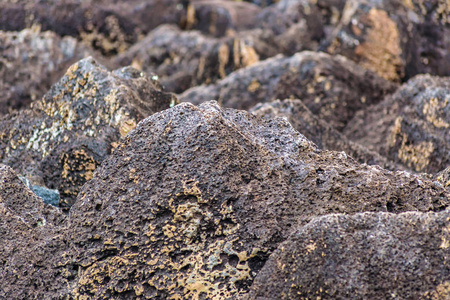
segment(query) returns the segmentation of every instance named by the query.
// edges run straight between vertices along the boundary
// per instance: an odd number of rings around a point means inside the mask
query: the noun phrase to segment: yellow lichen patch
[[[186,29],[190,29],[194,26],[196,22],[195,13],[195,9],[194,5],[190,4],[187,6],[186,15]]]
[[[107,30],[107,34],[102,33],[98,31],[98,29],[91,26],[89,31],[80,31],[80,37],[83,42],[88,45],[95,45],[100,48],[106,53],[120,53],[124,52],[128,49],[129,45],[126,41],[127,38],[126,35],[120,27],[119,21],[116,16],[110,15],[105,18],[105,26]]]
[[[257,91],[260,87],[261,86],[257,79],[253,79],[249,86],[248,86],[247,90],[252,93]]]
[[[402,117],[397,117],[391,130],[391,134],[389,139],[389,143],[392,148],[396,143],[397,137],[397,136],[401,134],[402,134],[401,128],[401,124],[403,119]]]
[[[254,64],[259,61],[259,57],[255,50],[252,46],[246,45],[245,41],[244,41],[240,39],[234,39],[233,45],[234,63],[234,64],[236,68],[246,67]]]
[[[151,212],[154,216],[163,214],[163,218],[152,217],[142,231],[144,240],[133,240],[115,256],[119,261],[109,258],[86,266],[86,270],[81,273],[77,295],[91,293],[100,299],[105,291],[132,292],[140,297],[148,299],[155,298],[156,294],[161,295],[168,299],[227,299],[239,297],[248,291],[239,284],[253,279],[256,275],[249,266],[249,260],[263,251],[256,247],[243,249],[244,245],[237,232],[240,227],[231,204],[223,202],[219,207],[204,205],[217,200],[212,199],[204,200],[197,180],[182,181],[183,188],[173,197],[154,206]],[[140,278],[126,286],[121,285],[120,290],[116,288],[118,280],[135,273],[136,266],[145,265]],[[99,276],[111,278],[108,282],[99,280]],[[146,286],[154,292],[146,294]],[[140,234],[136,231],[134,237]],[[139,252],[134,251],[138,248]]]
[[[440,247],[442,249],[448,249],[450,246],[450,241],[448,240],[444,237],[442,237],[442,241]]]
[[[130,264],[129,260],[116,256],[114,256],[103,261],[95,263],[90,266],[85,270],[81,271],[78,282],[78,288],[72,294],[86,293],[87,292],[93,294],[97,293],[101,287],[105,284],[105,279],[110,278],[114,279],[114,275],[121,275],[115,272],[122,267]],[[124,288],[126,291],[127,287]]]
[[[435,127],[440,128],[449,128],[450,124],[445,121],[445,120],[438,116],[439,112],[443,109],[448,105],[448,100],[446,99],[442,102],[440,101],[436,98],[431,98],[427,104],[426,102],[423,109],[423,113],[425,116],[427,121],[435,126]]]
[[[450,299],[450,283],[449,281],[445,281],[437,286],[435,290],[432,292],[431,293],[431,299],[436,300]]]
[[[122,138],[123,137],[127,135],[127,134],[137,126],[136,121],[133,119],[126,119],[122,121],[119,126],[119,132]]]
[[[405,134],[400,148],[398,151],[398,155],[401,161],[405,163],[410,167],[414,167],[415,170],[419,172],[425,169],[428,165],[430,161],[429,160],[430,155],[434,152],[434,147],[433,143],[429,141],[425,142],[421,142],[416,145],[406,145],[407,138]]]
[[[199,188],[198,187],[199,182],[197,181],[189,180],[184,182],[183,183],[184,195],[189,196],[196,196],[199,203],[204,203],[203,201],[201,192]]]
[[[389,139],[390,146],[393,147],[396,145],[398,137],[401,142],[400,146],[398,150],[398,155],[399,159],[409,167],[413,167],[415,171],[419,172],[425,169],[428,165],[430,161],[429,159],[434,150],[434,144],[430,141],[424,141],[414,144],[408,143],[408,137],[402,130],[402,118],[398,117],[395,121],[391,131],[391,135]]]
[[[218,52],[219,68],[219,74],[221,78],[225,78],[227,74],[226,73],[225,68],[228,63],[229,59],[230,52],[228,47],[226,44],[222,44],[219,48]]]
[[[67,76],[69,80],[69,81],[75,79],[77,77],[76,72],[77,70],[78,72],[79,67],[78,63],[74,63],[76,64],[71,65],[66,72],[64,76]]]
[[[307,244],[305,247],[305,249],[308,254],[316,250],[317,248],[317,246],[315,242],[311,240],[310,239],[310,244]]]
[[[379,75],[385,79],[398,82],[403,77],[404,69],[403,61],[401,57],[402,51],[400,44],[400,38],[398,29],[396,23],[391,19],[385,11],[372,8],[367,15],[367,22],[370,27],[368,31],[366,39],[364,43],[358,45],[355,50],[355,54],[359,56],[361,65],[369,69],[374,71]]]
[[[258,62],[259,62],[259,56],[256,52],[256,51],[253,47],[249,46],[242,42],[241,45],[241,58],[242,66],[245,67],[250,66]]]

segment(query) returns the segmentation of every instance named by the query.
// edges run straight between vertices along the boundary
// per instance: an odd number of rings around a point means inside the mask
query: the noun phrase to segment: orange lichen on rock
[[[399,31],[396,24],[388,15],[386,11],[372,8],[366,16],[368,25],[371,26],[368,29],[367,40],[356,47],[355,54],[359,56],[361,65],[376,72],[385,79],[398,82],[404,75],[404,64],[401,57],[402,51],[400,44],[400,38]]]

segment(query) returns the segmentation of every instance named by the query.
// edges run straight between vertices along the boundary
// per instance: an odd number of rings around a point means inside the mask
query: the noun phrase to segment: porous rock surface
[[[125,51],[129,46],[137,41],[141,35],[145,34],[162,23],[185,23],[186,11],[185,0],[131,0],[125,1],[95,0],[40,0],[36,1],[24,0],[8,0],[0,2],[0,30],[11,31],[18,31],[33,26],[40,26],[44,31],[49,30],[56,32],[59,36],[70,36],[77,37],[108,56]]]
[[[169,299],[234,298],[248,296],[254,280],[273,252],[296,231],[318,216],[334,213],[383,212],[399,213],[407,211],[443,211],[450,202],[450,194],[441,185],[406,172],[391,172],[375,166],[361,165],[341,152],[321,151],[282,118],[260,118],[243,111],[220,108],[216,102],[208,102],[197,107],[186,102],[148,117],[129,133],[95,172],[94,177],[85,183],[67,217],[58,210],[45,204],[28,189],[9,167],[1,167],[0,204],[8,207],[2,218],[2,260],[0,297],[19,299],[62,298],[120,299],[125,298]],[[446,273],[436,276],[436,286],[441,283]],[[419,230],[411,224],[409,231]]]
[[[301,227],[273,253],[255,280],[248,299],[387,299],[391,298],[406,299],[448,299],[450,295],[450,263],[448,259],[450,242],[449,226],[450,214],[448,210],[442,212],[432,213],[409,212],[396,215],[385,213],[361,213],[351,216],[339,214],[316,218],[305,226]]]
[[[100,299],[137,296],[155,299],[173,298],[194,299],[228,298],[246,294],[258,272],[279,243],[287,239],[292,229],[305,224],[316,216],[332,213],[380,212],[437,211],[445,209],[449,202],[449,193],[442,187],[422,178],[403,172],[392,173],[378,167],[361,165],[341,153],[321,151],[281,118],[267,119],[254,117],[246,112],[220,108],[215,102],[208,102],[198,107],[185,103],[151,116],[140,123],[102,164],[97,170],[94,178],[85,184],[70,212],[67,237],[71,242],[72,263],[80,266],[72,294],[90,296]]]
[[[342,130],[348,121],[354,116],[355,112],[378,102],[387,94],[395,91],[396,85],[377,76],[374,72],[364,69],[341,56],[332,57],[327,54],[304,51],[290,57],[278,56],[234,72],[215,84],[193,87],[180,95],[180,100],[197,104],[211,100],[216,100],[224,106],[241,109],[248,109],[259,103],[268,102],[278,99],[285,99],[289,98],[300,99],[313,113],[329,123],[338,130]]]
[[[378,165],[390,170],[403,170],[402,166],[391,162],[376,152],[368,149],[361,145],[351,141],[344,135],[335,129],[329,124],[316,116],[304,105],[302,101],[297,99],[293,100],[279,100],[272,102],[259,104],[249,110],[253,114],[261,117],[270,118],[279,117],[286,118],[288,122],[292,125],[294,129],[301,133],[309,140],[316,144],[319,149],[337,151],[342,151],[356,160],[361,163],[365,163],[371,165]]]
[[[450,162],[450,137],[448,133],[450,116],[450,77],[438,77],[427,75],[418,75],[402,85],[396,93],[387,97],[380,103],[364,111],[359,112],[343,131],[346,136],[357,142],[397,163],[401,164],[417,172],[437,173],[447,167]]]
[[[111,72],[90,58],[86,58],[72,65],[63,76],[40,101],[35,101],[29,110],[23,110],[11,116],[5,116],[0,122],[0,161],[12,167],[17,172],[52,189],[59,189],[61,196],[61,206],[70,207],[75,199],[79,189],[86,181],[92,178],[95,169],[117,144],[120,138],[126,135],[139,121],[153,113],[174,105],[177,100],[174,95],[163,92],[157,81],[132,68],[124,68]]]
[[[10,167],[0,164],[0,279],[2,283],[0,287],[0,299],[37,299],[50,298],[53,294],[45,292],[60,288],[62,282],[54,262],[59,253],[58,249],[64,245],[61,241],[59,229],[61,225],[65,223],[66,217],[56,208],[46,204],[30,190],[23,183]]]
[[[61,38],[53,32],[42,32],[37,28],[25,29],[19,32],[6,32],[0,31],[0,51],[1,55],[0,66],[0,116],[28,107],[32,101],[40,99],[48,90],[64,73],[71,64],[89,55],[94,55],[94,52],[71,37],[67,37]]]

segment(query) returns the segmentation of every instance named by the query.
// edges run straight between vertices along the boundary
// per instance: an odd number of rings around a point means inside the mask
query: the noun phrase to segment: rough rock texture
[[[164,87],[169,91],[180,93],[191,87],[204,83],[210,83],[225,77],[234,70],[251,65],[259,61],[259,57],[254,47],[254,39],[245,35],[220,39],[208,37],[197,31],[183,31],[172,25],[162,25],[153,31],[141,41],[122,54],[115,58],[115,63],[122,66],[131,65],[148,73],[153,72],[158,74]]]
[[[312,217],[332,213],[351,213],[367,211],[398,212],[413,210],[426,211],[440,211],[449,204],[449,194],[440,186],[405,172],[393,173],[377,167],[360,165],[342,153],[321,151],[289,125],[285,120],[278,118],[271,120],[257,118],[243,111],[223,110],[213,101],[198,107],[185,103],[147,118],[138,125],[103,163],[97,170],[94,178],[85,184],[70,212],[67,239],[71,241],[70,257],[66,257],[71,266],[62,266],[63,270],[77,264],[79,275],[70,284],[72,297],[88,296],[99,299],[134,297],[157,299],[179,298],[188,299],[228,298],[246,294],[254,278],[273,250],[290,235],[291,229],[307,223]]]
[[[12,169],[4,165],[0,165],[0,279],[2,283],[0,287],[0,299],[37,299],[50,298],[51,294],[47,292],[61,287],[62,281],[61,275],[54,263],[59,254],[58,250],[61,246],[58,229],[64,222],[66,218],[58,209],[46,204],[30,190],[25,186]]]
[[[33,102],[30,110],[25,110],[0,120],[0,161],[14,168],[16,172],[32,178],[36,177],[48,187],[60,190],[62,206],[69,206],[73,203],[80,187],[91,178],[95,169],[117,144],[120,138],[126,135],[143,118],[175,104],[177,100],[172,94],[162,92],[158,82],[131,68],[125,68],[110,72],[90,58],[86,58],[71,66],[65,74],[40,101]]]
[[[241,109],[248,109],[260,102],[269,102],[276,99],[296,98],[301,100],[313,113],[329,123],[340,131],[357,111],[382,100],[383,96],[394,91],[396,86],[371,72],[340,56],[332,57],[324,53],[316,53],[305,51],[288,58],[279,56],[261,62],[235,72],[213,85],[194,87],[180,95],[180,100],[197,104],[214,99],[219,101],[223,106]]]
[[[315,219],[305,226],[301,227],[284,243],[273,254],[255,279],[249,299],[391,299],[448,299],[450,295],[450,263],[448,259],[450,252],[450,213],[445,211],[437,213],[426,213],[410,212],[397,215],[384,213],[363,213],[352,216],[340,215],[329,215]]]
[[[305,136],[309,140],[316,144],[320,149],[336,151],[342,151],[349,155],[359,162],[371,165],[377,165],[390,170],[399,170],[403,169],[401,165],[397,165],[389,161],[374,151],[369,150],[363,146],[351,141],[344,135],[336,130],[329,124],[311,113],[309,109],[305,106],[301,100],[289,100],[279,101],[257,105],[249,111],[254,115],[267,118],[281,117],[286,118],[293,128]]]
[[[450,137],[448,133],[450,116],[450,77],[435,77],[427,75],[418,75],[401,86],[397,92],[372,108],[359,112],[348,125],[344,132],[349,138],[377,152],[395,162],[400,163],[413,170],[419,172],[437,173],[447,167],[450,162]]]
[[[40,0],[36,1],[26,0],[17,1],[3,1],[0,5],[0,30],[11,31],[18,31],[34,25],[42,26],[42,30],[51,30],[62,36],[68,35],[80,38],[105,54],[110,55],[122,52],[128,48],[131,44],[136,42],[141,34],[145,34],[162,23],[176,23],[185,22],[186,11],[185,0],[133,0],[129,1],[89,0]]]
[[[385,0],[381,1],[375,0],[348,0],[346,4],[340,23],[329,40],[323,44],[324,50],[331,54],[341,54],[376,72],[388,80],[398,81],[409,78],[420,73],[430,73],[435,75],[446,76],[450,75],[450,3],[446,1],[417,1]]]
[[[29,106],[31,102],[42,97],[48,90],[64,73],[71,64],[94,53],[71,37],[67,37],[61,38],[53,32],[40,32],[38,28],[26,29],[19,32],[0,32],[0,51],[1,55],[0,62],[0,116]]]

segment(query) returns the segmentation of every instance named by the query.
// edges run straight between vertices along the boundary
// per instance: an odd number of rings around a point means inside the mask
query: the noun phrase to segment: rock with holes
[[[141,34],[145,34],[162,23],[169,23],[182,24],[186,18],[186,0],[133,0],[129,1],[89,0],[53,0],[49,1],[19,0],[9,0],[0,2],[0,30],[11,31],[19,31],[32,25],[39,26],[44,30],[51,30],[62,36],[68,35],[79,38],[108,56],[123,52],[138,40]]]
[[[95,62],[92,58],[86,58],[72,65],[58,83],[51,88],[40,101],[35,101],[29,110],[23,110],[0,121],[0,161],[14,168],[15,171],[30,178],[37,185],[59,190],[61,197],[60,206],[70,207],[75,199],[80,187],[91,178],[95,169],[117,144],[120,138],[126,135],[143,118],[175,104],[177,100],[175,96],[162,91],[157,81],[132,68],[124,68],[111,72]]]
[[[300,225],[304,225],[316,216],[332,213],[380,212],[429,211],[441,210],[448,206],[450,194],[441,186],[420,177],[403,172],[394,173],[378,167],[361,165],[342,153],[321,151],[282,118],[265,119],[254,116],[246,112],[221,108],[216,102],[208,102],[197,107],[186,102],[151,116],[138,124],[96,171],[93,179],[85,184],[69,214],[70,224],[65,236],[69,243],[68,255],[61,263],[61,273],[69,272],[77,266],[78,274],[67,283],[70,288],[66,297],[90,297],[98,299],[133,297],[147,298],[210,299],[234,298],[247,294],[255,278],[273,251]]]
[[[378,76],[374,72],[367,70],[340,56],[332,57],[327,54],[305,51],[290,57],[278,56],[234,72],[225,78],[212,85],[191,88],[180,95],[181,100],[196,104],[213,99],[227,107],[243,109],[248,109],[260,102],[269,102],[276,99],[296,98],[301,99],[311,112],[329,123],[338,130],[342,130],[346,124],[354,115],[357,111],[380,101],[387,94],[395,91],[396,85],[389,82]]]
[[[352,0],[347,2],[340,22],[329,39],[322,45],[324,50],[331,54],[341,54],[374,71],[388,80],[399,81],[410,78],[419,73],[430,73],[435,75],[446,76],[450,75],[450,3],[446,1],[402,1]]]
[[[450,212],[446,211],[429,213],[409,212],[396,215],[385,213],[361,213],[351,216],[339,214],[326,216],[315,219],[305,226],[300,227],[274,252],[256,278],[252,286],[248,299],[385,299],[393,298],[406,299],[448,299],[450,295],[450,263],[448,259],[450,252]]]
[[[87,47],[82,45],[72,37],[67,37],[61,38],[53,32],[41,32],[36,28],[31,29],[25,29],[19,32],[0,32],[0,51],[2,59],[0,61],[0,105],[0,116],[9,113],[28,107],[32,101],[40,99],[48,90],[64,73],[67,68],[73,63],[87,56],[95,54]]]
[[[58,269],[56,262],[59,257],[60,252],[65,246],[61,238],[61,229],[67,217],[56,208],[46,204],[23,183],[11,168],[0,164],[0,279],[2,283],[0,290],[0,299],[24,299],[53,298],[57,296],[51,292],[58,289],[65,283]]]
[[[386,169],[395,170],[407,169],[391,162],[374,151],[372,151],[361,145],[351,141],[344,135],[336,130],[331,125],[312,114],[310,110],[305,106],[301,100],[286,100],[280,101],[278,100],[270,103],[258,104],[249,111],[255,115],[267,118],[282,117],[287,119],[294,129],[301,133],[308,139],[314,143],[321,149],[325,150],[342,151],[349,155],[359,162],[371,165],[378,165]]]
[[[439,78],[428,75],[418,75],[401,86],[397,92],[372,108],[359,112],[348,125],[344,132],[347,137],[377,152],[393,161],[404,165],[414,171],[436,173],[446,168],[450,162],[450,138],[448,133],[450,116],[450,79],[446,77]]]

